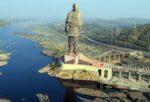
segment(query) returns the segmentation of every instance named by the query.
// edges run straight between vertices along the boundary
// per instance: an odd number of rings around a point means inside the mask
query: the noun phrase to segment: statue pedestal
[[[68,64],[83,65],[88,65],[97,67],[101,68],[104,67],[105,63],[98,61],[94,59],[90,58],[86,56],[81,53],[78,53],[70,54],[67,53],[60,58],[58,58],[60,62],[63,62],[64,64]]]
[[[75,53],[71,54],[67,53],[63,56],[64,60],[64,64],[65,63],[78,64],[79,60],[82,55],[81,53]]]

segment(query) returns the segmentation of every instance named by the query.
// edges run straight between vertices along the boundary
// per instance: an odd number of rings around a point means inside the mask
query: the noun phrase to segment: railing
[[[131,72],[129,71],[133,72],[137,72],[141,73],[150,74],[150,67],[140,67],[136,66],[124,65],[121,66],[117,65],[112,65],[111,68],[112,66],[113,70],[118,70],[119,72],[119,70],[127,72]]]

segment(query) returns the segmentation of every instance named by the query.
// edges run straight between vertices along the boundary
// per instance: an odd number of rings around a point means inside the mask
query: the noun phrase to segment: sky
[[[150,19],[150,0],[0,0],[0,18],[21,18],[25,19],[26,18],[50,19],[61,18],[65,18],[67,14],[72,8],[72,4],[74,3],[78,3],[80,12],[84,18],[93,18],[108,19],[125,18],[130,17],[145,18]]]

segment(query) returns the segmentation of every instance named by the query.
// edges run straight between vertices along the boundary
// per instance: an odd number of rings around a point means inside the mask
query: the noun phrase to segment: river
[[[0,77],[0,98],[6,98],[11,100],[14,102],[39,102],[37,97],[36,96],[37,93],[47,94],[48,95],[51,102],[62,102],[64,98],[65,88],[61,85],[59,81],[54,78],[47,75],[38,73],[38,70],[43,67],[52,62],[53,59],[48,57],[41,54],[42,48],[39,47],[37,43],[32,41],[12,34],[14,32],[30,32],[32,31],[24,30],[20,30],[11,25],[8,26],[0,29],[0,39],[3,43],[3,44],[0,48],[11,53],[11,59],[9,60],[7,65],[0,68],[0,70],[3,74]]]

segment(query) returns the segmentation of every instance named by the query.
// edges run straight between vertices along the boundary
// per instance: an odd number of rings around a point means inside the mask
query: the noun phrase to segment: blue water
[[[11,58],[6,66],[0,67],[0,71],[4,74],[0,75],[0,98],[7,98],[13,101],[14,102],[22,102],[22,98],[26,100],[23,102],[38,102],[38,98],[36,96],[37,93],[41,93],[46,94],[48,95],[51,102],[62,102],[62,101],[64,97],[65,90],[64,88],[56,79],[49,76],[45,74],[42,74],[38,73],[38,70],[43,67],[52,62],[52,58],[50,58],[41,54],[42,48],[39,47],[38,44],[30,40],[19,37],[12,34],[14,32],[30,32],[32,31],[23,30],[19,30],[15,28],[16,27],[10,25],[10,26],[5,27],[0,29],[0,40],[5,44],[2,44],[6,46],[0,46],[0,49],[2,49],[6,51],[11,52]]]

